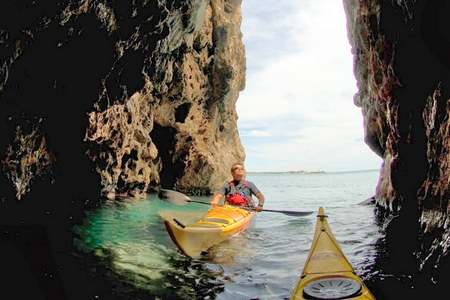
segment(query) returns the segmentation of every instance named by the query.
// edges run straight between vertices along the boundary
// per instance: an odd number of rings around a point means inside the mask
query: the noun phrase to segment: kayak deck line
[[[310,273],[310,275],[315,274],[328,274],[330,273],[325,271],[323,272]],[[348,273],[348,271],[336,271],[333,273]],[[307,275],[302,275],[302,278],[306,276]],[[355,274],[357,273],[353,272],[351,273]]]
[[[175,218],[173,218],[173,221],[178,225],[183,228],[187,227]]]

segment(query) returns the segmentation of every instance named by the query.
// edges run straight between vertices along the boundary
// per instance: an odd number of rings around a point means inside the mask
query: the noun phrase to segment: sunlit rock
[[[130,196],[141,197],[150,187],[158,185],[196,194],[208,194],[220,186],[228,175],[230,164],[244,160],[244,151],[238,135],[235,105],[240,91],[245,86],[245,60],[240,25],[241,20],[240,1],[211,0],[167,1],[126,1],[64,0],[13,4],[1,3],[0,11],[0,155],[3,172],[0,181],[6,186],[0,192],[6,198],[22,198],[26,193],[33,194],[33,183],[38,177],[41,182],[54,182],[59,189],[72,193],[71,183],[77,183],[80,197],[96,196],[99,190],[105,197]],[[27,132],[39,140],[23,143],[23,134],[15,129],[29,123],[31,128],[40,119],[39,133]],[[51,176],[46,175],[49,164],[56,170]],[[19,146],[28,148],[21,152],[10,153]],[[38,153],[33,153],[35,146],[44,141]],[[18,168],[19,161],[30,161],[26,166]]]

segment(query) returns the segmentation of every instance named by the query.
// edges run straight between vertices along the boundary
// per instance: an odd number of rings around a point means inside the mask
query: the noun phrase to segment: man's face
[[[244,166],[240,165],[235,165],[237,166],[234,166],[231,173],[232,175],[234,180],[241,180],[245,175],[245,171]]]

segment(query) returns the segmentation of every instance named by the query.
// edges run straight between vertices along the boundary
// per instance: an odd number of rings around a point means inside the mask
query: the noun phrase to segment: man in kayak
[[[231,205],[239,206],[250,207],[254,209],[258,212],[262,210],[265,200],[264,196],[255,185],[255,184],[249,181],[245,180],[245,169],[242,163],[234,163],[231,168],[231,173],[233,180],[224,184],[224,185],[214,196],[211,201],[212,206],[217,206],[220,200],[225,196],[225,203]],[[251,195],[255,195],[259,202],[256,208]]]

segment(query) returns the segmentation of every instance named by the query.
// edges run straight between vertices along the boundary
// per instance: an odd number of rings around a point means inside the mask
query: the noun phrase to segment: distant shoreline
[[[316,171],[302,171],[304,170],[296,171],[248,171],[247,174],[303,174],[307,175],[312,174],[325,174],[346,173],[351,173],[370,172],[379,171],[379,169],[368,169],[364,170],[358,170],[338,171],[321,171],[323,170]]]

